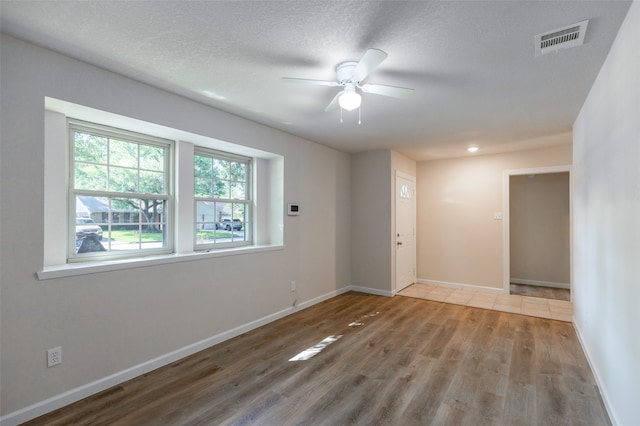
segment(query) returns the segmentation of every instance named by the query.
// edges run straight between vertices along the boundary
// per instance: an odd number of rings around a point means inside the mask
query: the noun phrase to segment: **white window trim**
[[[65,277],[76,276],[96,273],[160,265],[198,260],[204,260],[214,258],[279,250],[284,250],[284,245],[266,245],[262,246],[255,245],[217,250],[201,251],[185,253],[176,253],[167,255],[149,256],[108,261],[77,263],[71,263],[63,265],[49,267],[45,267],[36,273],[39,280],[46,280]]]
[[[52,98],[45,97],[45,105],[44,224],[44,244],[43,267],[36,275],[42,280],[170,263],[190,261],[284,249],[284,156],[250,147],[222,141],[185,131],[162,126]],[[67,263],[67,199],[69,156],[66,117],[71,116],[80,120],[98,123],[175,141],[175,164],[178,171],[174,173],[175,197],[175,240],[174,253],[169,254],[92,262]],[[252,201],[253,223],[253,245],[239,247],[194,251],[193,239],[195,227],[193,187],[193,156],[195,145],[253,158],[252,182],[255,197]]]

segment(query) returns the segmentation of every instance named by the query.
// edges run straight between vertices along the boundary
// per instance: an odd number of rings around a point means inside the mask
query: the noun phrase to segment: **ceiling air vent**
[[[587,20],[581,22],[541,34],[535,36],[535,55],[539,56],[563,49],[579,46],[583,44],[588,22]]]

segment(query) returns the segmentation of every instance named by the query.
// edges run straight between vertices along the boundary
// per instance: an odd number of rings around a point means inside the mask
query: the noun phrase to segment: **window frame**
[[[253,230],[254,226],[253,213],[253,202],[254,198],[253,187],[253,171],[255,160],[254,158],[213,149],[200,146],[194,146],[193,158],[194,180],[192,189],[194,214],[193,231],[193,250],[196,252],[248,246],[253,246]],[[245,164],[246,165],[244,182],[245,186],[245,198],[241,200],[232,198],[200,197],[196,195],[195,156],[202,156],[220,160],[229,161]],[[244,204],[244,219],[243,223],[244,233],[244,240],[226,242],[216,242],[215,238],[212,242],[198,243],[198,202],[213,202],[215,207],[216,203],[240,204]],[[235,218],[231,217],[232,222]]]
[[[67,263],[74,263],[92,261],[103,261],[115,259],[132,259],[155,255],[174,253],[175,217],[174,184],[175,179],[174,164],[175,143],[174,141],[127,130],[71,118],[67,118],[68,169],[66,174],[68,178],[67,192],[68,196]],[[101,190],[75,189],[75,139],[73,134],[77,131],[98,136],[136,144],[162,148],[164,152],[163,164],[164,194],[159,194],[139,192],[125,192]],[[163,212],[163,248],[141,248],[129,250],[118,250],[81,253],[76,253],[76,205],[78,196],[104,197],[111,200],[121,198],[136,200],[149,199],[162,200],[166,208]],[[111,229],[112,221],[108,219],[107,235]],[[135,169],[140,173],[141,169],[139,162]],[[109,159],[106,166],[109,168]]]

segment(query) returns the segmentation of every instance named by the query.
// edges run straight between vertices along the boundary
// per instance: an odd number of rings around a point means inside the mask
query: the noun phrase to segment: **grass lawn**
[[[163,239],[163,232],[144,232],[141,234],[135,230],[111,230],[111,239],[114,241],[130,243],[136,243],[140,241],[145,242],[161,242]]]
[[[111,240],[126,243],[138,243],[141,234],[141,242],[161,242],[163,239],[163,232],[144,232],[140,234],[135,230],[113,230],[111,233]],[[214,239],[214,231],[216,239],[236,237],[239,235],[223,230],[212,231],[214,230],[202,230],[197,232],[197,236],[198,240],[209,240]]]
[[[217,231],[209,230],[202,230],[197,232],[197,239],[207,239],[207,240],[216,238],[220,239],[221,238],[230,238],[238,235],[231,232],[223,230],[215,230]]]

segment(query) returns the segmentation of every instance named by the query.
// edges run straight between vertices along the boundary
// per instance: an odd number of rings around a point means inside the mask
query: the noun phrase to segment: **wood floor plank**
[[[390,298],[350,292],[331,299],[112,388],[27,423],[31,425],[262,425],[370,424],[391,425],[548,425],[565,424],[610,425],[599,391],[571,324],[549,320],[412,298],[396,297]],[[307,361],[289,361],[294,355],[330,336],[343,336]]]

